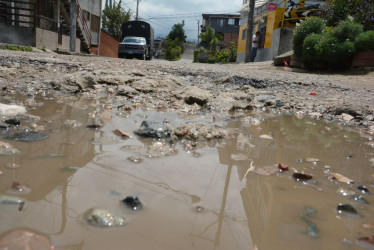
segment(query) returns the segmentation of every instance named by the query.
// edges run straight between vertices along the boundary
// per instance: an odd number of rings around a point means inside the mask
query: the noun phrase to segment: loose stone
[[[354,207],[349,204],[339,204],[337,207],[337,212],[340,214],[348,215],[354,217],[361,217],[363,216],[359,214]]]
[[[143,208],[143,206],[139,199],[137,198],[139,197],[133,196],[129,196],[122,200],[122,201],[126,206],[135,211],[139,210]]]
[[[88,223],[95,226],[102,227],[114,227],[123,226],[125,223],[125,218],[119,215],[116,215],[106,210],[97,208],[94,208],[86,212],[84,217]]]

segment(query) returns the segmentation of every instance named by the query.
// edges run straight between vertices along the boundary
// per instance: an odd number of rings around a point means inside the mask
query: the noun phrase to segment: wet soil
[[[4,195],[17,182],[31,189],[30,193],[16,195],[26,201],[21,210],[18,205],[0,204],[0,235],[14,228],[28,228],[48,235],[57,249],[340,249],[361,249],[356,240],[360,237],[373,235],[373,230],[362,226],[373,224],[373,195],[362,194],[369,204],[361,203],[338,194],[339,188],[361,195],[358,186],[365,186],[373,193],[373,166],[374,162],[372,113],[374,104],[369,89],[347,88],[339,84],[340,77],[300,75],[290,75],[290,83],[285,80],[285,72],[276,70],[248,69],[256,75],[242,72],[244,65],[212,66],[173,64],[157,61],[150,63],[133,60],[123,60],[89,57],[72,57],[56,55],[16,53],[0,55],[2,90],[0,102],[24,105],[28,111],[26,116],[19,116],[20,126],[10,128],[0,139],[13,145],[21,153],[0,156],[0,195]],[[92,208],[103,208],[126,218],[125,226],[113,228],[98,228],[91,225],[84,218],[85,212]],[[141,138],[135,134],[144,120],[155,121],[168,127],[172,132],[170,138]],[[9,141],[5,135],[25,129],[45,133],[49,138],[33,142]],[[128,196],[137,196],[144,208],[135,212],[120,202]],[[340,203],[352,205],[360,215],[338,214],[337,207]],[[312,180],[305,182],[296,181],[291,175],[296,172],[312,175]],[[332,173],[338,173],[355,181],[350,184],[340,182],[329,177]],[[281,172],[277,167],[279,163],[287,164],[290,170]],[[341,117],[342,112],[354,117],[348,121]],[[130,138],[119,136],[114,130],[125,132]],[[370,80],[370,75],[350,79]],[[96,130],[85,126],[93,124],[99,124]],[[19,168],[8,168],[9,163],[16,163]],[[306,207],[316,209],[315,213],[308,213]],[[318,96],[309,95],[313,90]]]

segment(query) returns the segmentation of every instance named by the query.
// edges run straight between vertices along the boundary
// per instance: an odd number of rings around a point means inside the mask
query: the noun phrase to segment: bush
[[[326,26],[324,21],[320,18],[314,17],[310,18],[309,18],[304,21],[296,28],[293,40],[293,49],[295,53],[295,55],[300,57],[302,56],[303,46],[304,39],[311,33],[320,34],[322,33]]]
[[[322,35],[313,33],[307,36],[304,41],[303,45],[302,60],[306,66],[310,68],[314,68],[316,63],[319,61],[319,56],[318,58],[317,51],[318,45],[321,39],[322,39]]]
[[[355,41],[355,46],[356,50],[361,51],[374,51],[374,31],[367,31],[358,35]]]
[[[228,48],[229,54],[229,61],[232,62],[236,62],[237,56],[237,47],[234,42],[231,42]]]
[[[195,49],[197,50],[194,50],[193,62],[198,62],[197,56],[199,52],[199,50]]]
[[[23,46],[12,45],[9,45],[5,46],[6,51],[7,50],[20,51],[30,52],[34,51],[32,49],[32,47],[28,46],[27,47]]]
[[[198,50],[197,58],[198,62],[205,63],[207,63],[209,58],[209,56],[207,51],[204,47],[200,47]]]
[[[363,32],[363,26],[360,24],[346,20],[347,21],[342,21],[337,25],[333,31],[333,35],[340,41],[342,42],[346,40],[355,41],[355,39],[359,34]]]
[[[347,60],[352,56],[355,51],[354,43],[348,40],[341,42],[335,37],[330,33],[325,33],[321,40],[316,47],[317,47],[317,55],[321,60],[327,64],[332,68],[338,68],[342,66],[346,66]]]
[[[217,53],[216,58],[216,62],[223,63],[227,63],[229,60],[229,52],[226,50],[221,50],[221,51]]]
[[[179,60],[182,52],[182,48],[178,46],[170,48],[170,53],[169,51],[167,58],[165,59],[172,61],[174,61]]]
[[[209,57],[208,62],[208,63],[213,64],[216,62],[216,58],[214,57]]]

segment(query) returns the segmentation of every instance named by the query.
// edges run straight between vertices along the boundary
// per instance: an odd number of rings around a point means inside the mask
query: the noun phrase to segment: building
[[[80,52],[82,51],[90,53],[92,47],[98,47],[100,39],[101,0],[0,0],[0,28],[2,31],[0,34],[0,42],[29,46],[40,48],[47,48],[53,50],[58,50]]]
[[[260,31],[260,45],[254,62],[272,60],[279,55],[292,50],[292,41],[294,29],[297,23],[309,16],[319,15],[320,9],[328,0],[316,0],[312,1],[306,0],[255,0],[254,21],[253,33]],[[241,62],[245,62],[245,57],[247,33],[247,25],[249,5],[248,0],[243,0],[243,4],[239,11],[241,15],[240,22],[240,33],[238,43],[238,52],[237,61]]]
[[[236,45],[237,44],[239,32],[239,24],[240,14],[202,14],[203,20],[201,27],[201,32],[206,32],[206,27],[210,27],[214,29],[216,33],[221,34],[224,39],[218,43],[218,48],[224,48],[234,41]]]

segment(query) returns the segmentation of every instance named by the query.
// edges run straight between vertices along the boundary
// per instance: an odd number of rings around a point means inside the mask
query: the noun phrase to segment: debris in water
[[[53,250],[56,248],[52,244],[48,236],[44,235],[38,233],[23,229],[17,229],[10,232],[3,236],[0,240],[0,249],[28,249],[49,250]]]
[[[21,184],[21,183],[14,181],[12,184],[11,188],[8,189],[4,192],[10,195],[25,195],[31,192],[31,190],[30,188],[26,186]]]
[[[63,123],[66,125],[70,127],[71,127],[75,128],[83,126],[82,125],[82,123],[75,120],[67,120]]]
[[[20,167],[20,165],[16,163],[7,163],[5,167],[8,168],[12,169],[16,169]]]
[[[90,124],[92,125],[87,125],[86,128],[93,129],[100,129],[102,126],[98,124]]]
[[[293,173],[292,176],[296,181],[307,181],[312,179],[313,177],[312,175],[300,173],[296,172],[297,173]]]
[[[357,244],[362,247],[368,249],[374,249],[374,236],[369,236],[365,237],[361,237],[356,240]]]
[[[142,158],[133,156],[131,156],[127,158],[130,162],[136,163],[140,163],[144,160]]]
[[[25,203],[25,200],[19,198],[14,196],[1,195],[0,198],[0,204],[5,204],[18,205],[18,209],[20,212],[23,208]]]
[[[112,227],[123,226],[125,223],[125,218],[119,215],[112,214],[112,213],[106,210],[97,208],[93,208],[86,212],[84,217],[88,223],[95,226],[102,227]]]
[[[354,193],[356,192],[343,188],[344,187],[340,187],[336,192],[336,193],[345,197],[349,197],[348,198],[356,194]]]
[[[275,174],[279,172],[279,169],[277,167],[273,166],[266,166],[264,167],[255,169],[253,172],[257,173],[257,174],[265,176],[269,176]]]
[[[171,131],[166,127],[158,122],[144,121],[143,121],[139,129],[135,131],[135,135],[136,134],[139,136],[150,138],[159,138],[157,139],[166,138],[170,138],[171,134]]]
[[[17,115],[26,113],[26,109],[24,107],[16,105],[11,105],[0,103],[0,116],[15,116]]]
[[[79,170],[80,168],[76,166],[64,166],[66,167],[61,168],[61,172],[70,172]]]
[[[353,180],[346,177],[338,173],[330,173],[328,176],[328,180],[331,181],[335,181],[335,180],[340,182],[349,184],[353,184],[354,182]]]
[[[369,204],[369,202],[361,195],[357,196],[353,196],[349,198],[353,200],[354,200],[354,201],[366,204]]]
[[[263,134],[264,135],[260,135],[259,138],[270,140],[273,140],[273,137],[269,135]]]
[[[278,167],[281,171],[288,171],[288,169],[289,169],[287,164],[280,163],[279,162]]]
[[[318,237],[318,234],[319,230],[315,224],[310,219],[309,221],[309,217],[313,215],[313,214],[317,212],[317,210],[311,207],[307,206],[306,205],[305,210],[308,212],[302,216],[301,219],[303,220],[307,223],[308,235],[312,237]]]
[[[320,160],[316,158],[306,158],[305,161],[307,162],[314,163],[318,163]]]
[[[359,214],[354,207],[349,204],[339,204],[337,207],[337,211],[339,214],[343,214],[348,215],[354,217],[361,217],[363,216]]]
[[[11,144],[0,141],[0,155],[11,155],[18,154],[21,152],[18,149],[14,148]]]
[[[371,194],[371,193],[367,188],[366,186],[359,186],[356,188],[364,194]]]
[[[126,206],[135,211],[142,209],[143,205],[142,204],[138,198],[139,197],[133,196],[129,196],[122,200],[122,201]]]
[[[351,159],[353,156],[352,155],[348,155],[347,158],[347,159]]]
[[[39,132],[31,131],[20,131],[22,132],[17,132],[13,134],[6,136],[5,139],[18,141],[27,142],[31,142],[43,140],[48,138],[48,135]]]
[[[194,211],[198,213],[201,213],[205,211],[205,208],[201,206],[196,206],[195,208],[194,206]]]
[[[332,167],[327,165],[325,165],[324,168],[324,173],[331,173],[332,169]]]
[[[366,223],[362,225],[363,228],[368,229],[374,229],[374,223]]]
[[[120,139],[125,139],[132,138],[130,134],[121,130],[117,129],[113,131],[114,134],[120,137],[122,138]]]

